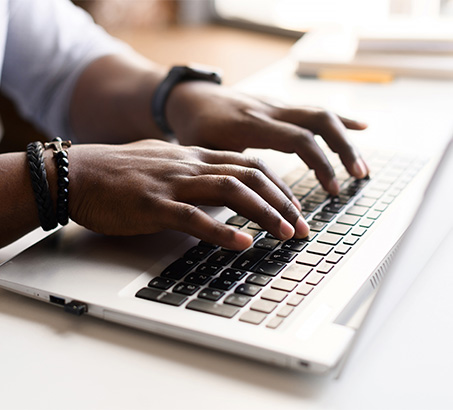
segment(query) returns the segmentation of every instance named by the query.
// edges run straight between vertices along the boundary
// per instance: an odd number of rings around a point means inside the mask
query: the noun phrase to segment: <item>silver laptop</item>
[[[346,355],[372,298],[375,293],[401,238],[413,219],[440,158],[412,158],[384,152],[371,151],[365,153],[372,170],[370,179],[355,180],[346,173],[339,162],[332,158],[338,177],[342,184],[341,194],[335,198],[329,197],[320,187],[312,172],[302,165],[291,171],[285,178],[302,204],[304,214],[311,227],[311,235],[303,240],[279,241],[252,222],[224,208],[207,209],[220,220],[245,230],[255,237],[253,246],[242,252],[232,252],[183,234],[169,231],[148,236],[130,237],[107,237],[93,233],[75,224],[71,224],[39,242],[0,268],[0,287],[53,304],[64,312],[80,315],[86,314],[185,341],[306,372],[326,373],[338,367]],[[452,161],[452,150],[450,142],[447,157],[441,162]],[[443,183],[448,190],[444,174]]]

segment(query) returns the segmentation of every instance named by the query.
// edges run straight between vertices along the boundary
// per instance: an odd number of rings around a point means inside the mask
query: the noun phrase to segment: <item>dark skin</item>
[[[355,177],[362,178],[368,174],[368,168],[348,140],[346,134],[347,129],[360,130],[366,128],[365,124],[314,108],[278,107],[214,84],[198,81],[178,84],[171,93],[166,106],[167,119],[181,145],[166,142],[149,114],[149,102],[155,88],[165,76],[165,70],[138,56],[106,56],[93,62],[82,74],[78,81],[71,101],[70,120],[79,143],[69,149],[70,176],[69,211],[71,219],[88,228],[104,234],[129,235],[152,233],[165,229],[179,230],[231,249],[244,249],[251,244],[252,238],[230,226],[220,223],[203,212],[197,205],[226,206],[258,223],[278,238],[305,237],[310,230],[300,214],[300,204],[280,178],[261,161],[239,153],[248,147],[271,148],[285,152],[295,152],[314,170],[324,189],[335,196],[339,189],[331,166],[313,138],[315,134],[321,135],[332,150],[338,153],[347,170]],[[24,153],[0,154],[0,172],[8,178],[1,178],[0,188],[4,198],[0,205],[0,246],[4,246],[39,226],[38,218]],[[51,152],[47,150],[44,155],[52,196],[56,198],[56,171]]]

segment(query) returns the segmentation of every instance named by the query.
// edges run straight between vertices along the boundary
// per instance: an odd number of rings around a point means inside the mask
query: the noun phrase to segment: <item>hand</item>
[[[300,157],[315,173],[324,189],[335,196],[340,190],[334,172],[325,155],[313,138],[315,134],[321,135],[331,149],[338,154],[349,173],[357,178],[364,178],[369,171],[367,166],[356,150],[347,139],[346,129],[360,130],[367,128],[365,124],[338,116],[330,112],[314,108],[295,108],[279,107],[241,94],[227,88],[204,82],[185,82],[176,86],[170,95],[167,107],[167,119],[181,144],[202,146],[214,149],[224,149],[242,152],[246,148],[270,148],[289,153],[297,153]]]
[[[153,140],[146,140],[124,145],[75,145],[69,149],[70,174],[69,211],[71,219],[88,228],[101,233],[116,235],[130,235],[152,233],[168,228],[185,232],[204,240],[227,248],[239,250],[251,246],[252,237],[214,219],[201,210],[197,205],[227,206],[242,215],[256,222],[275,236],[282,239],[307,236],[309,229],[300,214],[300,205],[285,184],[261,161],[238,153],[225,151],[213,151],[196,147],[186,147]]]

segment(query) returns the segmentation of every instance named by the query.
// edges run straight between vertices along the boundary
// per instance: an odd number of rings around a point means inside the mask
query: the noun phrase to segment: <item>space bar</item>
[[[232,317],[237,313],[239,309],[233,306],[223,305],[207,301],[199,300],[193,300],[186,306],[188,310],[189,309],[211,314],[228,318]]]

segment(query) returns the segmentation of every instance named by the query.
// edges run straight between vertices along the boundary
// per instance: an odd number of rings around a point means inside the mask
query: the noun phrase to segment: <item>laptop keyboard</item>
[[[171,264],[149,282],[148,286],[137,291],[136,297],[227,318],[236,318],[240,321],[273,329],[278,328],[295,309],[305,305],[312,295],[338,270],[342,263],[368,236],[381,216],[424,165],[423,161],[409,158],[393,157],[380,153],[376,153],[367,160],[374,174],[372,178],[357,180],[351,177],[338,162],[334,164],[341,189],[338,197],[331,197],[321,188],[313,173],[304,166],[283,178],[302,205],[302,213],[312,230],[307,238],[282,241],[272,236],[255,223],[239,215],[233,216],[226,222],[254,236],[253,246],[242,252],[230,251],[202,241]]]

